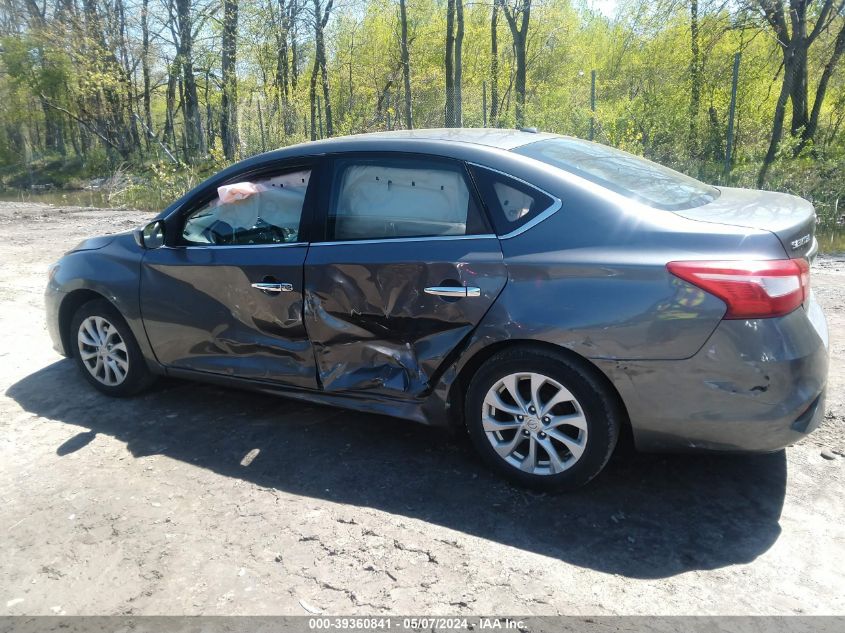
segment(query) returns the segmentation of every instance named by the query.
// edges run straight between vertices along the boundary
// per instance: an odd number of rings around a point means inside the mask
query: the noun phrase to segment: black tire
[[[90,301],[79,307],[71,319],[69,337],[71,352],[80,371],[87,381],[104,394],[114,397],[125,397],[135,395],[152,385],[157,378],[149,369],[135,338],[131,330],[117,309],[110,303],[103,299]],[[128,369],[122,383],[115,385],[107,385],[95,378],[85,365],[79,352],[78,335],[81,324],[88,318],[98,316],[104,318],[113,326],[125,344]]]
[[[495,354],[478,369],[470,383],[465,404],[465,423],[473,445],[486,464],[492,469],[509,480],[525,487],[549,491],[572,490],[584,485],[600,473],[610,458],[618,439],[623,420],[623,415],[617,397],[606,385],[595,369],[585,361],[545,349],[515,348]],[[556,474],[537,474],[526,472],[508,462],[495,451],[482,425],[484,400],[489,390],[501,379],[511,374],[524,372],[543,374],[566,388],[578,400],[587,426],[585,447],[582,454],[571,466]]]

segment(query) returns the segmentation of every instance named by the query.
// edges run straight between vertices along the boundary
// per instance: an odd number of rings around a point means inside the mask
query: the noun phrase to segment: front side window
[[[397,157],[370,159],[341,159],[336,161],[334,184],[328,220],[328,239],[337,241],[413,237],[459,236],[487,232],[485,224],[469,188],[462,165],[444,161]]]
[[[187,216],[182,233],[183,241],[193,245],[258,245],[291,243],[299,241],[300,226],[305,197],[310,177],[310,170],[296,170],[270,176],[233,182],[219,187],[215,198]]]
[[[557,137],[532,143],[516,148],[514,152],[546,163],[582,177],[623,195],[640,201],[655,208],[670,210],[688,209],[711,202],[719,196],[719,190],[683,174],[638,156],[599,144],[573,138]]]

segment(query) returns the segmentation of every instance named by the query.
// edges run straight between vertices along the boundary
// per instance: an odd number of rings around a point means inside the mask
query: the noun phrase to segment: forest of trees
[[[811,197],[830,222],[838,221],[845,150],[845,0],[620,0],[599,11],[587,0],[51,0],[0,0],[0,182],[7,187],[54,183],[62,186],[121,171],[143,182],[200,174],[251,154],[310,139],[376,130],[452,126],[522,126],[586,137],[644,155],[711,182],[780,188]],[[736,53],[741,53],[730,174],[725,164],[732,72]],[[595,110],[591,110],[591,73],[595,71]]]

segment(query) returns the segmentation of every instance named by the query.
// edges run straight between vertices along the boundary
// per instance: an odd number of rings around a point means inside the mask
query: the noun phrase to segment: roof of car
[[[441,141],[479,145],[506,150],[510,150],[530,143],[557,136],[547,133],[510,129],[488,128],[432,128],[428,129],[400,130],[368,133],[337,137],[316,141],[321,145],[329,145],[352,141],[377,141],[382,140],[399,141],[408,140]]]

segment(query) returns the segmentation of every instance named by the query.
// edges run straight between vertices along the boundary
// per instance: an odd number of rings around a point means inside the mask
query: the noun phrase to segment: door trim
[[[165,245],[159,248],[172,250],[193,249],[211,249],[215,250],[234,249],[270,248],[297,247],[308,246],[309,242],[299,241],[300,242],[284,243],[252,244],[207,244],[185,245],[169,246]]]
[[[406,237],[352,240],[331,241],[321,242],[315,242],[309,245],[313,247],[324,246],[348,245],[363,244],[390,243],[433,241],[466,240],[491,239],[496,239],[496,235],[492,234],[475,234],[473,235],[433,236]]]

